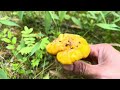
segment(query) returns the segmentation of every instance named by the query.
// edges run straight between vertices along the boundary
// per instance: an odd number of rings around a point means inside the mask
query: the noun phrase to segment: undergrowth
[[[119,45],[120,41],[119,36],[120,38],[120,12],[118,11],[1,11],[0,14],[0,67],[0,78],[4,79],[9,78],[15,79],[18,78],[25,79],[23,78],[32,79],[67,79],[65,78],[73,79],[78,78],[85,79],[81,76],[77,76],[73,74],[71,74],[66,71],[64,71],[60,63],[57,62],[55,57],[52,56],[46,52],[46,45],[58,36],[59,34],[64,33],[71,33],[80,35],[87,39],[89,43],[89,44],[108,43],[113,44],[117,46],[116,49],[120,50]]]

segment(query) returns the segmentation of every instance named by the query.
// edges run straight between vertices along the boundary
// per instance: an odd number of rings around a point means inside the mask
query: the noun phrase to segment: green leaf
[[[6,14],[5,16],[0,18],[0,20],[5,20],[9,19],[9,18]]]
[[[16,44],[17,39],[18,38],[14,37],[12,39],[12,44]]]
[[[12,70],[17,70],[19,66],[20,65],[16,63],[12,63]]]
[[[7,74],[3,71],[5,70],[0,69],[0,79],[8,79]]]
[[[59,20],[59,18],[55,13],[54,11],[49,11],[50,14],[52,19],[56,19]]]
[[[33,28],[30,28],[30,29],[26,26],[25,25],[24,29],[25,30],[20,33],[27,34],[28,34],[32,32],[33,30]]]
[[[111,24],[99,23],[100,24],[95,24],[98,26],[104,29],[113,30],[115,30],[120,31],[120,27],[115,24]]]
[[[118,18],[116,19],[111,23],[115,23],[120,21],[120,18]]]
[[[23,39],[20,41],[20,45],[18,45],[17,49],[18,51],[25,47],[25,43]]]
[[[27,34],[22,34],[22,37],[35,37],[37,35],[35,34],[31,34],[25,35]]]
[[[35,53],[35,52],[41,48],[43,50],[49,42],[48,39],[48,37],[44,38],[40,41],[42,42],[37,42],[31,51],[32,52],[28,55],[31,56]]]
[[[44,79],[50,79],[49,74],[48,72],[43,78]]]
[[[115,17],[119,18],[120,17],[119,14],[114,11],[109,12],[112,13]]]
[[[6,48],[11,50],[15,48],[15,47],[16,46],[12,45],[9,44]]]
[[[29,30],[27,26],[24,26],[24,30],[27,31]]]
[[[40,33],[39,32],[36,36],[40,37],[40,38],[46,35],[43,35],[45,34]]]
[[[44,24],[45,22],[45,32],[47,33],[50,28],[52,19],[49,12],[47,10],[45,13]]]
[[[44,51],[43,51],[39,49],[40,50],[38,50],[35,52],[36,58],[41,59],[43,58],[43,55]]]
[[[39,65],[40,59],[34,59],[30,62],[33,62],[31,64],[33,67],[34,69],[34,67]]]
[[[20,54],[17,54],[16,57],[20,62],[23,58],[24,57]]]
[[[6,34],[8,30],[8,28],[4,28],[3,33]]]
[[[33,46],[35,42],[36,41],[25,41],[25,44],[28,46]]]
[[[106,22],[105,16],[102,11],[100,11],[101,17],[103,18],[104,22],[105,24]]]
[[[0,20],[0,23],[6,25],[10,26],[14,26],[21,27],[19,25],[11,21],[7,20]]]
[[[72,20],[76,25],[80,26],[81,29],[82,27],[80,21],[81,20],[76,19],[78,18],[73,17],[71,18]]]
[[[24,11],[19,11],[18,15],[21,21],[23,19]]]
[[[61,23],[65,17],[65,16],[67,12],[68,11],[59,11],[58,13],[59,15],[59,19]]]
[[[56,15],[54,11],[48,11],[55,25],[56,25],[56,23],[55,19],[59,19],[57,15]]]
[[[18,72],[20,74],[25,74],[27,72],[23,69],[19,69]]]
[[[93,16],[90,18],[97,19],[96,14],[95,16],[96,12],[97,11],[87,11]]]
[[[69,20],[70,19],[70,15],[65,15],[65,19]]]
[[[49,42],[48,37],[44,37],[46,38],[43,38],[40,44],[40,47],[42,50],[45,49],[46,46]]]
[[[6,38],[2,38],[1,40],[7,43],[10,43],[12,41],[10,39]]]
[[[39,48],[40,50],[40,42],[37,42],[31,51],[30,55],[28,56],[32,56]]]
[[[23,63],[27,61],[28,60],[27,57],[21,57],[23,58],[19,58],[18,60]],[[21,56],[22,56],[22,55],[21,54]]]
[[[35,41],[35,38],[24,38],[25,41]]]
[[[13,36],[12,35],[11,31],[8,31],[8,37],[9,39]]]
[[[25,47],[23,48],[19,51],[22,55],[24,54],[26,54],[30,53],[33,47]]]

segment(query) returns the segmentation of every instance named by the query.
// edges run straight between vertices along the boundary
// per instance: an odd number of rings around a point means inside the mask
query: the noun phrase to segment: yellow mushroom
[[[53,42],[49,43],[46,47],[47,52],[53,55],[56,55],[58,61],[63,64],[71,64],[76,61],[81,59],[84,58],[88,57],[88,56],[90,52],[90,47],[86,40],[82,37],[78,35],[74,34],[70,34],[64,33],[66,34],[60,34]]]

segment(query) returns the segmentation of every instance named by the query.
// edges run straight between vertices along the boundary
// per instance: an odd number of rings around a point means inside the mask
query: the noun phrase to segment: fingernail
[[[63,65],[63,67],[64,69],[69,71],[73,71],[73,65]]]

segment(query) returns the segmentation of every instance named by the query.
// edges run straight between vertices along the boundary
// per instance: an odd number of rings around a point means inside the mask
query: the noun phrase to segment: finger
[[[90,50],[91,48],[89,56],[86,58],[81,59],[87,61],[88,61],[92,63],[93,64],[98,64],[98,55],[99,51],[98,47],[95,46],[97,45],[90,45]]]
[[[91,53],[90,53],[90,56],[91,58],[94,58],[94,59],[97,58],[98,61],[98,64],[100,64],[103,63],[105,61],[109,60],[109,59],[106,59],[110,57],[109,55],[111,54],[111,52],[114,52],[115,49],[110,45],[105,43],[104,44],[96,44],[96,45],[91,45]],[[112,54],[114,56],[114,55]],[[109,56],[109,57],[108,56]],[[112,56],[111,56],[112,57]]]
[[[95,57],[99,57],[99,52],[108,51],[108,50],[114,48],[110,45],[105,43],[101,44],[90,45],[90,50],[91,48],[90,53],[90,55],[88,56]]]
[[[89,57],[96,58],[98,57],[99,53],[99,48],[98,44],[94,45],[90,45],[90,52]]]
[[[82,61],[76,61],[74,64],[70,65],[65,65],[62,67],[66,70],[73,72],[77,74],[88,76],[98,77],[97,76],[97,74],[99,70],[98,71],[98,66],[96,65],[91,65]]]
[[[63,65],[63,67],[64,69],[69,71],[73,71],[73,64],[69,65]]]
[[[105,43],[104,44],[100,44],[90,45],[90,52],[89,56],[85,59],[84,60],[90,61],[92,63],[96,64],[100,63],[103,59],[103,58],[106,54],[106,52],[109,53],[111,53],[107,51],[111,49],[111,45],[109,45]]]

